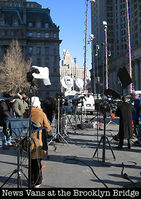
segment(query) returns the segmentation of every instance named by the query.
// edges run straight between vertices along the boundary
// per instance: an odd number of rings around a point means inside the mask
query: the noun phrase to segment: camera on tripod
[[[81,97],[74,99],[72,99],[72,104],[73,106],[77,106],[79,104],[83,105],[83,102],[84,96],[81,96]]]
[[[121,102],[121,100],[106,99],[98,99],[100,100],[96,100],[95,103],[95,109],[99,112],[104,113],[102,114],[110,113],[111,109],[112,111],[112,113],[116,113],[116,110],[119,105]]]

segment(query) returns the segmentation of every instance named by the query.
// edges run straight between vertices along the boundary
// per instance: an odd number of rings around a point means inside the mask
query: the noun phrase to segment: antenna
[[[87,58],[86,60],[87,54],[87,31],[88,17],[88,0],[86,0],[86,16],[85,29],[85,43],[84,50],[85,48],[84,55],[84,88],[83,88],[85,92],[86,88],[86,62]]]

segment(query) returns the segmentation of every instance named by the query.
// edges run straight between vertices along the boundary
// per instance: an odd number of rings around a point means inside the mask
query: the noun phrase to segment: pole
[[[106,89],[108,89],[109,85],[108,80],[108,55],[107,42],[107,22],[105,21],[103,21],[104,28],[105,38],[105,55],[106,69],[106,87],[105,85]]]
[[[128,42],[129,56],[129,73],[132,80],[132,67],[131,52],[131,43],[130,28],[129,15],[129,11],[128,0],[126,0],[126,6],[127,20],[128,35]],[[133,84],[131,83],[129,86],[129,92],[132,93],[133,88]]]
[[[84,50],[85,48],[84,53],[84,87],[83,89],[85,92],[86,88],[86,67],[87,53],[87,30],[88,16],[88,0],[86,0],[86,16],[85,29],[85,45]]]

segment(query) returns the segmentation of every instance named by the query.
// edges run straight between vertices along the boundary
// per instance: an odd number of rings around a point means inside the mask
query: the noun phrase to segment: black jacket
[[[11,116],[10,111],[11,107],[10,102],[3,100],[1,100],[0,103],[0,125],[3,126],[3,124],[6,118],[8,117],[12,117],[12,114]]]
[[[132,136],[132,114],[135,110],[132,104],[131,104],[127,102],[123,102],[117,109],[116,111],[116,115],[120,117],[119,132],[119,137],[126,138],[131,138]]]

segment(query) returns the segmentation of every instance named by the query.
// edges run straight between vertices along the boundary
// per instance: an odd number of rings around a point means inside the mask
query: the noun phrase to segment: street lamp
[[[97,93],[96,92],[96,87],[95,74],[95,69],[94,56],[94,38],[95,38],[93,34],[90,34],[91,45],[92,53],[92,78],[93,82],[92,80],[93,85],[92,89],[93,87],[93,94]]]
[[[106,83],[105,81],[106,85],[105,86],[107,90],[109,86],[108,83],[108,56],[107,43],[107,22],[105,21],[103,21],[103,24],[105,36],[105,60],[106,64],[105,62],[106,66]]]
[[[96,70],[97,84],[97,95],[99,91],[99,83],[100,79],[98,75],[98,52],[100,48],[99,45],[96,44],[96,50],[95,54],[96,60]]]

